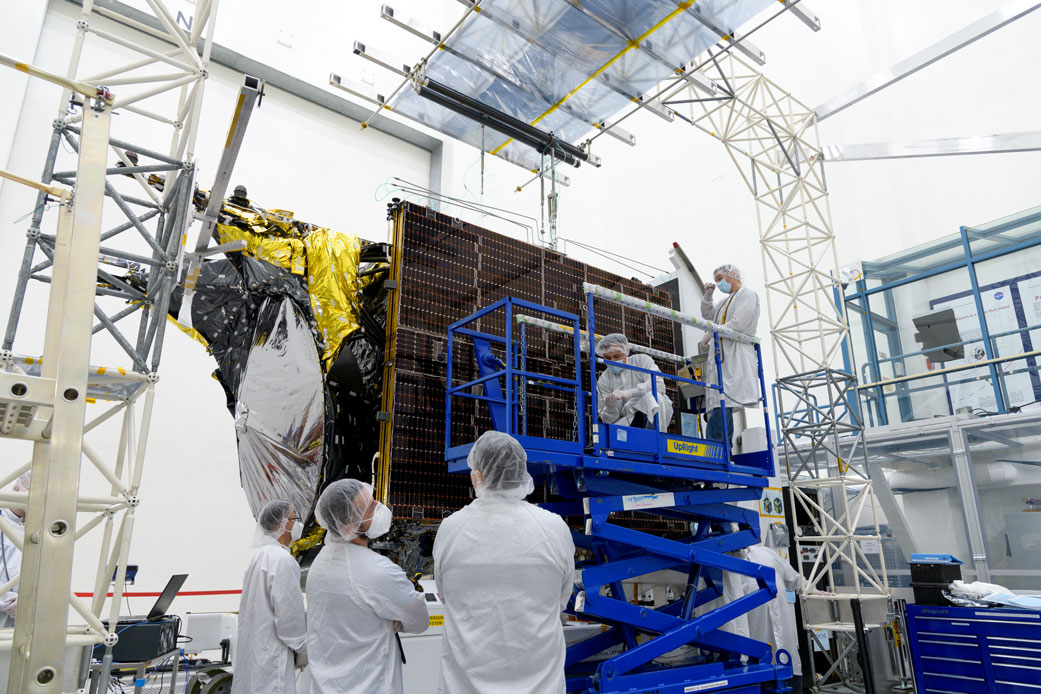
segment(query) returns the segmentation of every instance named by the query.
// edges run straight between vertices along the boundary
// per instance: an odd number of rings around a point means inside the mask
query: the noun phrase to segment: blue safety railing
[[[782,682],[792,674],[788,658],[768,645],[721,629],[778,595],[773,571],[733,554],[760,541],[759,513],[736,505],[759,500],[774,470],[761,350],[755,345],[768,450],[735,454],[730,446],[731,431],[719,442],[669,433],[656,413],[651,430],[598,422],[597,366],[604,363],[590,343],[589,356],[583,357],[580,316],[513,298],[504,298],[449,326],[446,396],[445,456],[450,471],[465,472],[472,442],[453,439],[454,402],[463,399],[486,406],[492,428],[511,434],[526,448],[530,473],[553,497],[541,506],[565,517],[583,517],[581,529],[571,531],[576,545],[590,558],[577,563],[582,577],[567,610],[579,619],[603,624],[603,632],[569,647],[566,660],[567,691],[585,694],[678,694],[702,690],[747,692],[767,684],[772,692],[788,691]],[[531,327],[514,323],[519,314],[549,319],[571,334],[567,361],[548,367],[556,373],[542,373],[529,354]],[[655,607],[630,603],[623,582],[663,570],[672,570],[688,577],[684,595]],[[557,406],[573,407],[573,433],[565,437],[536,436],[536,423],[525,409],[538,389],[555,393]],[[723,409],[727,407],[725,387],[623,363],[610,364],[648,375],[655,400],[662,382],[695,384],[718,391]],[[709,603],[722,599],[724,571],[749,577],[757,588],[710,610]],[[458,377],[456,341],[472,343],[475,370]],[[666,536],[641,526],[639,518],[678,523],[686,532]],[[665,667],[657,659],[687,644],[698,647],[684,662]],[[592,293],[587,298],[586,335],[596,335],[595,302]],[[717,383],[724,383],[721,358],[714,363]],[[722,354],[717,333],[715,354]]]
[[[1018,282],[1036,277],[1038,273],[986,283],[979,279],[979,265],[1041,247],[1041,206],[976,228],[961,227],[958,233],[923,246],[876,261],[863,263],[863,274],[841,298],[848,313],[859,317],[861,326],[857,350],[847,341],[844,359],[859,366],[860,389],[868,403],[868,425],[888,425],[893,415],[887,403],[896,399],[899,422],[936,414],[933,407],[923,414],[916,413],[916,395],[939,390],[946,396],[948,415],[957,409],[951,398],[952,388],[981,380],[976,370],[983,370],[994,400],[993,413],[1004,413],[1023,403],[1011,402],[1006,379],[1015,374],[1029,374],[1036,399],[1041,399],[1041,376],[1031,333],[1041,327],[1028,319],[1025,309],[1014,306],[1020,325],[1012,330],[991,331],[982,293],[1001,290],[1018,291]],[[904,316],[903,330],[893,292],[954,271],[964,271],[967,288],[957,296],[971,300],[979,322],[979,334],[945,345],[907,350],[904,345],[911,316]],[[952,368],[926,369],[912,374],[910,360],[943,350],[962,349],[967,354],[974,345],[983,353],[978,366],[969,361]],[[999,340],[1016,335],[1022,337],[1023,351],[1011,354],[999,354]],[[1015,361],[1023,364],[1018,368],[1011,366]]]

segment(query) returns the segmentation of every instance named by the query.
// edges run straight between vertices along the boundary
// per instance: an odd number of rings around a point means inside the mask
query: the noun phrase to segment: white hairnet
[[[281,500],[274,500],[265,505],[262,509],[258,517],[258,528],[266,534],[277,538],[284,533],[290,517],[291,516],[292,506],[289,501]]]
[[[527,458],[525,450],[517,440],[508,434],[496,431],[488,431],[481,435],[469,452],[467,461],[470,468],[481,473],[483,482],[474,488],[478,496],[497,496],[519,500],[529,495],[534,489],[534,483],[526,467]]]
[[[631,349],[630,343],[625,335],[618,333],[614,333],[605,336],[600,339],[596,346],[596,354],[603,358],[607,352],[617,349],[621,349],[628,355]]]
[[[348,542],[358,535],[358,527],[364,522],[369,504],[372,498],[372,485],[353,479],[345,479],[331,483],[322,493],[316,505],[315,513],[317,522],[327,531],[327,541],[340,542]]]
[[[254,547],[269,543],[271,539],[278,540],[286,530],[294,507],[289,501],[281,500],[274,500],[266,504],[261,510],[257,518],[257,525],[253,542]]]
[[[735,265],[729,264],[725,264],[720,266],[713,271],[713,277],[717,274],[722,274],[736,279],[740,282],[742,278],[740,271]]]

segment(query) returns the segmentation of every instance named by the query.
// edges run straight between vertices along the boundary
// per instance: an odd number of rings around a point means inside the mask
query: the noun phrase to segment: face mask
[[[724,279],[717,283],[717,288],[722,292],[726,294],[730,294],[732,287],[729,281]]]
[[[378,501],[370,523],[369,529],[364,533],[366,537],[373,539],[377,538],[387,533],[391,527],[392,515],[390,509]]]
[[[620,374],[624,371],[623,367],[615,365],[609,365],[608,368],[612,373],[616,374]]]
[[[303,524],[300,520],[296,520],[290,532],[291,542],[295,542],[301,539],[303,531]]]

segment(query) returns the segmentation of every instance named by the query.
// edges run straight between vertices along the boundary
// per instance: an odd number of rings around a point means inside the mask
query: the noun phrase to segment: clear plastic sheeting
[[[277,499],[290,500],[302,518],[308,516],[314,502],[323,459],[324,433],[326,427],[324,378],[312,334],[306,318],[292,300],[271,298],[261,309],[253,342],[239,386],[235,420],[241,481],[255,518],[265,503]]]
[[[652,97],[658,84],[678,74],[722,38],[720,30],[731,32],[770,5],[770,0],[702,0],[695,2],[664,0],[486,0],[447,41],[444,49],[432,56],[419,80],[428,79],[444,84],[491,108],[530,124],[566,142],[577,145],[600,124],[640,99]],[[540,154],[419,95],[416,90],[403,90],[392,105],[394,110],[455,138],[528,168],[539,168]]]

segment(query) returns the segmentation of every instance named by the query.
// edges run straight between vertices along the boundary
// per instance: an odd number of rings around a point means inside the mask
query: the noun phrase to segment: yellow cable
[[[533,126],[555,111],[565,102],[590,82],[598,77],[631,50],[637,47],[647,38],[667,23],[690,8],[696,0],[685,0],[673,11],[633,41],[629,41],[627,46],[609,60],[591,75],[584,80],[555,103],[547,110],[529,124]],[[490,152],[494,154],[498,154],[513,141],[512,137]]]

